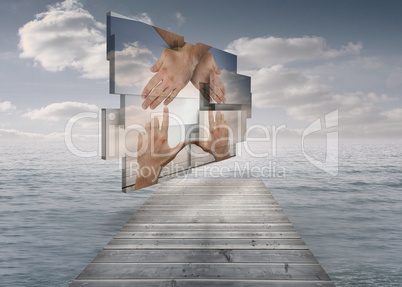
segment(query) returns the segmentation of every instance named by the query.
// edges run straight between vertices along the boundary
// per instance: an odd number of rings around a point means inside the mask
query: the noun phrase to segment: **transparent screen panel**
[[[237,74],[237,56],[201,43],[195,44],[186,43],[184,37],[162,29],[145,24],[111,12],[107,15],[107,57],[110,63],[110,94],[120,94],[120,109],[104,109],[102,113],[102,159],[122,158],[122,187],[125,192],[134,190],[144,176],[142,170],[158,169],[154,183],[191,172],[192,168],[236,156],[236,143],[243,141],[246,128],[246,119],[251,117],[250,77]],[[151,69],[157,61],[165,63],[165,56],[169,65],[161,66],[163,73],[171,71],[170,75],[181,75],[182,70],[189,71],[186,84],[177,90],[177,95],[168,105],[168,110],[164,110],[164,106],[162,102],[153,110],[149,108],[150,103],[166,92],[162,100],[175,91],[177,86],[171,88],[159,70]],[[197,49],[201,47],[202,53],[193,66],[175,66],[185,62],[186,49]],[[221,72],[215,75],[211,63],[215,63]],[[145,94],[146,99],[140,97],[149,86],[153,87]],[[216,126],[225,127],[226,133],[221,129],[216,133]],[[211,148],[212,142],[218,142],[216,150]],[[216,151],[224,152],[225,156],[221,157]],[[224,104],[218,97],[226,98]],[[171,157],[167,152],[173,151]]]

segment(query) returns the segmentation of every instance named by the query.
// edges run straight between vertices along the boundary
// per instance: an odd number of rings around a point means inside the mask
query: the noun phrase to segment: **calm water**
[[[262,143],[253,146],[254,151],[269,151],[270,157],[252,158],[242,150],[242,155],[225,163],[231,169],[222,174],[209,167],[195,171],[190,177],[241,176],[259,176],[258,169],[264,167],[263,179],[298,231],[337,286],[402,286],[402,144],[344,143],[339,148],[339,174],[335,178],[316,168],[304,158],[299,145],[278,145],[277,156],[272,156],[271,148]],[[103,161],[97,158],[80,158],[71,154],[62,143],[33,143],[16,142],[12,143],[0,142],[0,286],[67,286],[112,238],[141,204],[151,195],[155,188],[148,189],[127,195],[120,192],[121,175],[117,161]],[[326,156],[322,145],[312,145],[308,152],[319,160]]]

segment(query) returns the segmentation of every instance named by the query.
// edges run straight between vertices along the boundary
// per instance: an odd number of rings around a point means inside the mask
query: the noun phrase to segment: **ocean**
[[[188,177],[262,177],[267,186],[336,286],[402,286],[402,146],[400,142],[341,142],[339,146],[339,174],[333,176],[317,168],[306,159],[298,143],[278,144],[275,155],[269,143],[252,143],[253,150],[270,154],[265,157],[251,157],[244,145],[239,146],[240,156],[195,170]],[[81,158],[74,155],[68,150],[63,142],[17,141],[13,142],[0,142],[0,286],[68,286],[75,278],[121,228],[143,202],[156,190],[157,186],[127,194],[121,193],[121,174],[118,161],[104,161],[97,157]],[[308,152],[321,161],[325,158],[325,143],[310,144]],[[96,142],[84,147],[88,149],[96,148]]]

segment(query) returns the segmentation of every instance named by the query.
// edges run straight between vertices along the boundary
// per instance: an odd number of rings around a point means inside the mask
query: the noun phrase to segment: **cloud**
[[[338,50],[334,49],[328,49],[325,39],[321,37],[306,37],[298,38],[261,37],[250,39],[246,37],[240,38],[230,43],[225,51],[238,55],[238,63],[239,69],[256,69],[275,65],[288,63],[296,61],[305,61],[317,59],[327,59],[339,57],[347,55],[358,55],[363,47],[361,43],[349,43]]]
[[[5,140],[39,140],[56,141],[65,140],[65,136],[64,132],[55,132],[47,134],[37,133],[25,132],[13,129],[0,129],[0,141]],[[96,134],[87,134],[73,133],[72,136],[74,141],[85,141],[93,139],[98,139],[100,135]]]
[[[310,102],[324,98],[331,92],[331,88],[321,83],[319,76],[307,75],[299,71],[299,70],[286,68],[280,65],[254,70],[242,71],[242,73],[252,77],[252,81],[253,105],[260,107],[283,107],[285,108],[299,105],[306,102]]]
[[[47,135],[43,134],[37,133],[24,132],[13,129],[0,129],[0,140],[57,140],[64,139],[64,133],[52,133]]]
[[[327,46],[324,38],[318,37],[284,38],[268,37],[261,37],[253,39],[243,38],[237,39],[229,44],[226,51],[238,54],[239,73],[251,76],[251,87],[253,95],[253,107],[258,108],[281,108],[291,117],[307,125],[312,122],[335,110],[339,111],[339,131],[343,136],[356,137],[377,137],[381,136],[392,137],[402,133],[402,127],[400,123],[402,119],[402,109],[384,110],[381,104],[399,100],[382,93],[342,90],[342,83],[337,82],[336,86],[328,85],[328,79],[334,75],[341,76],[348,71],[350,65],[364,69],[370,73],[381,73],[384,64],[375,57],[362,57],[360,54],[363,47],[361,43],[349,43],[338,49],[332,49]],[[400,83],[399,70],[395,69],[390,75],[387,83],[389,87],[397,87]],[[304,61],[303,65],[289,65],[298,61]],[[330,67],[327,71],[324,67]]]
[[[319,76],[307,74],[300,70],[277,65],[272,67],[255,70],[244,71],[244,73],[252,77],[252,83],[253,103],[254,107],[263,108],[281,108],[285,110],[287,114],[295,119],[310,122],[321,117],[327,113],[337,109],[339,110],[340,120],[344,125],[348,125],[370,124],[384,119],[381,109],[377,107],[377,104],[391,102],[397,100],[385,94],[377,95],[376,93],[352,92],[346,92],[340,93],[333,87],[323,84]]]
[[[0,112],[8,112],[16,109],[16,106],[12,104],[11,103],[10,101],[6,101],[4,102],[0,102]]]
[[[390,122],[395,122],[399,123],[402,122],[402,110],[401,108],[397,108],[395,109],[394,109],[382,112],[381,115],[387,118],[387,120],[392,121]]]
[[[386,81],[386,86],[391,89],[395,89],[401,87],[402,85],[402,69],[400,68],[396,70],[391,72],[388,77]]]
[[[124,49],[121,51],[115,51],[115,81],[116,85],[120,86],[129,87],[144,87],[146,83],[155,73],[150,72],[150,69],[157,60],[157,59],[148,48],[144,45],[140,46],[138,42],[133,42],[135,43],[124,44]]]
[[[143,12],[143,13],[133,16],[131,16],[131,18],[137,21],[142,22],[149,25],[154,25],[152,20],[146,12]]]
[[[90,112],[99,113],[99,108],[95,105],[90,104],[86,103],[74,102],[62,102],[60,103],[54,103],[40,109],[37,109],[26,113],[22,116],[35,120],[37,119],[55,121],[67,120],[73,116],[79,113],[84,112]]]
[[[184,24],[186,20],[186,18],[180,13],[182,12],[177,12],[174,14],[174,18],[176,19],[178,27],[179,26],[180,26]]]
[[[62,71],[66,69],[72,69],[78,71],[84,78],[95,79],[107,79],[108,75],[108,66],[105,54],[106,50],[105,35],[104,36],[105,25],[96,21],[92,15],[76,0],[66,0],[63,2],[47,6],[47,11],[36,15],[34,20],[27,23],[19,29],[18,35],[20,36],[19,47],[21,49],[20,58],[28,59],[32,59],[46,70],[53,72]]]

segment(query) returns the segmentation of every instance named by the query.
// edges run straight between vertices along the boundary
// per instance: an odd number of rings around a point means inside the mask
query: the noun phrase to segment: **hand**
[[[164,100],[164,104],[168,105],[187,84],[190,80],[193,74],[195,68],[198,62],[197,56],[193,54],[194,46],[187,43],[177,51],[170,49],[164,49],[160,57],[150,71],[156,73],[146,85],[141,95],[145,100],[142,105],[143,109],[149,108],[154,109]]]
[[[151,129],[151,122],[148,122],[145,127],[145,133],[143,134],[140,132],[138,136],[138,142],[137,147],[138,155],[137,160],[138,166],[135,189],[137,190],[157,183],[160,174],[164,166],[166,166],[170,161],[174,159],[179,152],[185,147],[186,143],[182,142],[173,148],[169,148],[168,141],[169,111],[167,107],[164,107],[162,126],[159,130],[159,119],[154,116],[154,125]]]
[[[226,95],[226,90],[222,82],[218,76],[218,75],[222,74],[216,64],[212,54],[208,53],[202,57],[197,66],[191,79],[191,81],[196,88],[204,95],[208,95],[208,93],[205,93],[203,86],[200,86],[200,82],[203,83],[209,83],[210,91],[209,91],[209,99],[214,99],[218,103],[226,103],[225,93]]]
[[[229,158],[229,129],[227,120],[224,119],[224,115],[219,111],[217,111],[215,117],[214,121],[213,113],[210,109],[209,114],[209,125],[210,133],[209,137],[207,141],[196,140],[192,140],[191,143],[199,146],[206,152],[211,153],[214,157],[216,162]]]

